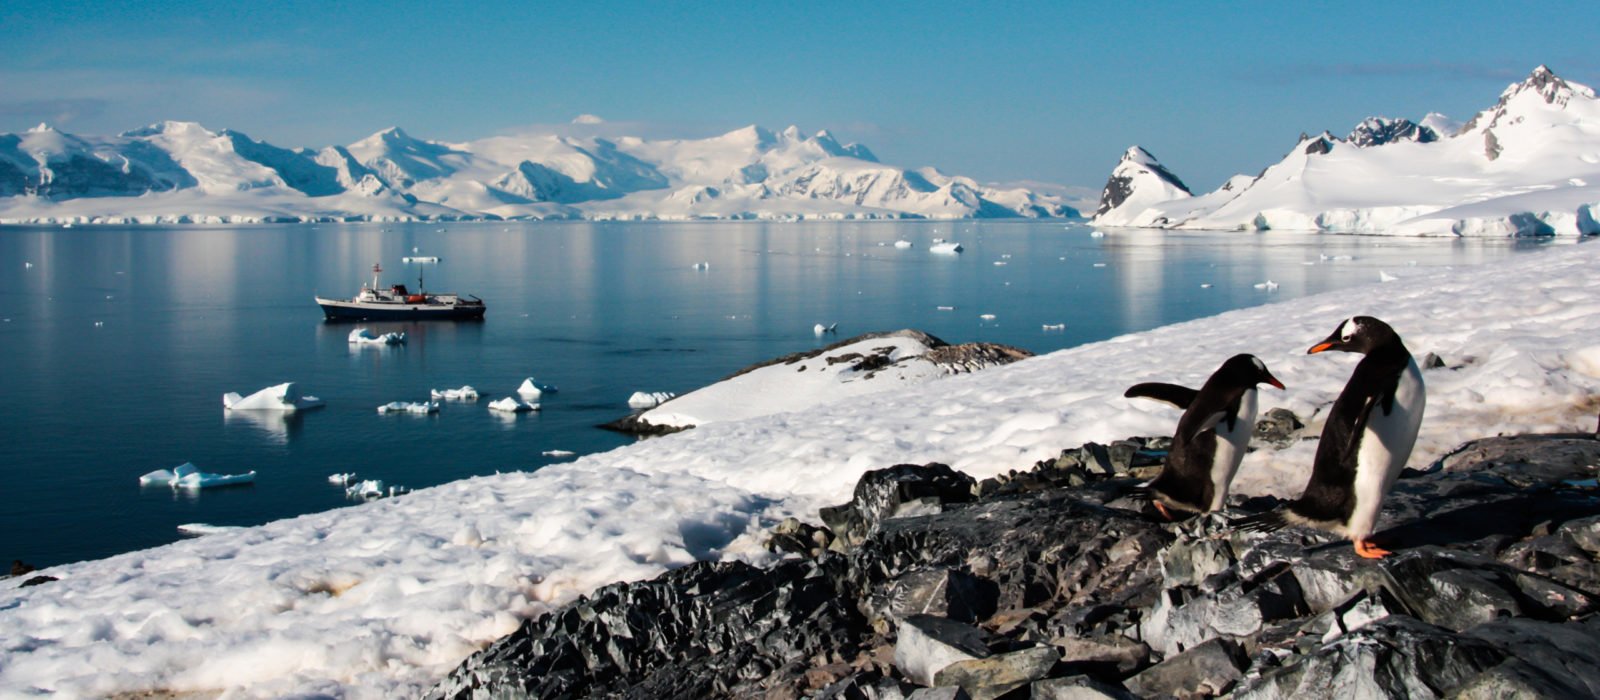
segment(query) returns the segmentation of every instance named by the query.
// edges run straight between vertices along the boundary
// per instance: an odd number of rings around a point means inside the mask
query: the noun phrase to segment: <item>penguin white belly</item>
[[[1426,393],[1419,367],[1412,359],[1402,372],[1397,386],[1392,410],[1385,416],[1381,404],[1373,407],[1362,436],[1358,453],[1354,487],[1354,504],[1346,534],[1353,539],[1363,539],[1372,533],[1376,525],[1383,499],[1404,467],[1411,453],[1422,421],[1426,400]]]
[[[1225,423],[1217,425],[1216,449],[1210,471],[1214,495],[1208,509],[1214,511],[1225,507],[1230,484],[1239,467],[1253,433],[1258,406],[1258,391],[1249,387],[1241,397],[1237,419],[1231,431]]]

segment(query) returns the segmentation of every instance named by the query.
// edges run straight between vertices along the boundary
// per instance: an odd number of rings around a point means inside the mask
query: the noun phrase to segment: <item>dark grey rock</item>
[[[1224,694],[1241,679],[1246,661],[1240,647],[1233,643],[1219,639],[1212,639],[1141,672],[1127,681],[1127,688],[1135,694],[1148,697],[1193,696],[1212,696]]]
[[[1061,663],[1084,672],[1094,672],[1101,676],[1125,677],[1149,665],[1151,650],[1145,643],[1117,635],[1091,638],[1059,637],[1051,641],[1061,655]]]
[[[1463,637],[1405,616],[1394,616],[1368,625],[1242,684],[1232,695],[1237,699],[1314,697],[1367,698],[1446,697],[1510,655],[1486,641]]]
[[[894,655],[894,666],[911,682],[924,686],[934,686],[937,674],[946,667],[956,662],[983,658],[989,655],[986,635],[976,627],[946,619],[925,615],[915,615],[904,620],[898,629]]]
[[[932,615],[969,623],[994,615],[998,591],[993,583],[963,571],[943,567],[912,570],[900,576],[879,589],[868,600],[864,612],[870,620],[886,619],[897,623],[912,615]]]
[[[1060,657],[1053,647],[1039,646],[977,659],[957,661],[946,666],[934,674],[934,686],[959,686],[976,700],[991,700],[1046,676],[1057,663]]]
[[[934,463],[926,465],[901,465],[868,472],[857,482],[851,503],[822,510],[822,518],[836,536],[830,547],[838,551],[846,551],[862,542],[875,531],[882,522],[892,518],[935,514],[942,511],[944,504],[962,503],[972,500],[975,481],[968,475],[954,471],[946,465]]]
[[[907,696],[907,700],[970,700],[970,697],[962,688],[952,686],[939,688],[919,688]]]

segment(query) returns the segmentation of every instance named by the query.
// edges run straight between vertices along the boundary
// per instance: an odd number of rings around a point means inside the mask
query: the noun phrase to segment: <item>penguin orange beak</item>
[[[1329,342],[1323,342],[1311,347],[1306,354],[1315,354],[1329,350],[1333,344]]]
[[[1275,387],[1280,390],[1286,390],[1286,387],[1278,380],[1276,378],[1269,375],[1266,380],[1270,385]]]

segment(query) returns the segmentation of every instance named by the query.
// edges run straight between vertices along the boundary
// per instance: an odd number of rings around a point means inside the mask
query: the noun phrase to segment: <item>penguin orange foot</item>
[[[1372,544],[1371,540],[1363,539],[1353,540],[1354,549],[1357,555],[1363,558],[1374,559],[1381,559],[1393,553]]]

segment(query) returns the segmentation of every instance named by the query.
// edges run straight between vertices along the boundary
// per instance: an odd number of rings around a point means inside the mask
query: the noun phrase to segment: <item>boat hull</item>
[[[317,302],[324,312],[326,319],[339,321],[422,320],[482,320],[487,307],[482,304],[412,304],[396,303],[375,304],[326,299],[318,297]]]

